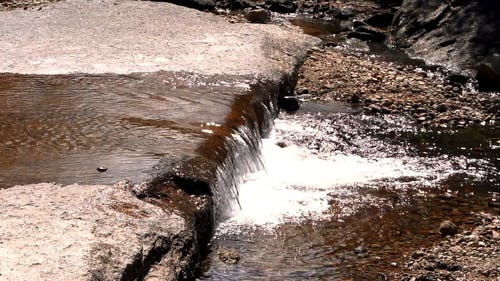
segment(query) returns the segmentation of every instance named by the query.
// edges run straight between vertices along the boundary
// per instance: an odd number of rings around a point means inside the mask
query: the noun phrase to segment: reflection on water
[[[203,129],[206,123],[214,124],[223,123],[224,116],[229,112],[235,93],[243,91],[235,87],[221,86],[208,83],[193,85],[189,80],[175,79],[165,73],[121,76],[115,75],[90,76],[82,75],[36,76],[4,74],[0,75],[0,188],[20,184],[53,181],[60,183],[112,183],[119,179],[127,179],[136,182],[145,180],[151,173],[151,168],[163,158],[174,159],[191,156],[207,134]],[[105,166],[109,169],[104,174],[96,171],[98,166]]]
[[[397,269],[399,260],[403,254],[438,241],[437,227],[443,219],[451,219],[464,229],[472,227],[470,213],[488,210],[488,201],[500,191],[499,167],[497,162],[498,148],[488,140],[499,136],[495,128],[470,129],[437,135],[409,125],[403,118],[368,116],[343,110],[339,113],[319,112],[317,106],[306,106],[314,111],[282,116],[276,121],[273,138],[263,140],[263,157],[266,170],[248,176],[245,183],[240,186],[240,201],[242,209],[234,213],[232,218],[220,224],[213,242],[212,254],[206,260],[206,270],[199,280],[378,280],[379,274]],[[241,260],[236,266],[227,265],[218,260],[216,253],[219,249],[230,249],[240,252]],[[469,149],[483,143],[483,154],[471,154]],[[453,135],[461,136],[462,140],[450,141]]]

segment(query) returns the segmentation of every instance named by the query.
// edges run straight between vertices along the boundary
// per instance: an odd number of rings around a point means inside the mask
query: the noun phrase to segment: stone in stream
[[[235,265],[239,262],[240,258],[240,254],[237,251],[225,249],[220,249],[217,253],[220,260],[225,263],[231,265]]]
[[[351,95],[351,100],[350,98],[351,103],[360,103],[362,95],[362,93],[358,92],[355,93]]]
[[[249,10],[245,12],[245,17],[249,22],[254,23],[268,23],[271,19],[271,13],[268,11],[264,9],[260,8],[257,9]]]
[[[458,232],[458,228],[457,227],[454,223],[449,220],[444,220],[444,221],[440,223],[439,229],[439,233],[444,237],[447,236],[452,236],[454,235]]]
[[[103,166],[99,166],[96,170],[99,172],[105,172],[109,169],[108,168]]]
[[[279,99],[278,104],[280,108],[286,110],[284,111],[291,112],[296,111],[301,107],[297,98],[293,96],[286,96]]]
[[[353,31],[348,33],[347,36],[349,38],[355,38],[360,39],[366,41],[370,41],[379,42],[384,41],[387,37],[385,33],[375,28],[368,26],[359,26]]]

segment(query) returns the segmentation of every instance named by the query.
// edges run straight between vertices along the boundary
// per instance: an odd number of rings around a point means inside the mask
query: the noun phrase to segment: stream
[[[434,130],[414,125],[404,117],[396,115],[366,115],[358,108],[335,102],[304,101],[298,111],[293,114],[282,112],[274,122],[269,136],[261,141],[257,156],[254,148],[235,152],[234,160],[228,169],[236,175],[237,197],[222,215],[197,280],[373,280],[387,272],[398,270],[402,257],[420,247],[430,246],[441,239],[436,230],[440,222],[448,218],[464,229],[473,228],[470,213],[492,210],[488,203],[500,199],[500,131],[498,125]],[[176,77],[168,73],[158,72],[126,75],[30,75],[0,74],[0,188],[40,182],[55,182],[59,184],[112,184],[124,178],[133,183],[142,183],[160,173],[164,161],[181,162],[198,154],[200,145],[205,143],[207,152],[213,149],[208,139],[228,140],[223,116],[241,117],[246,108],[234,106],[238,98],[251,99],[249,81],[239,84],[241,77],[229,82],[220,78]],[[291,19],[307,33],[320,37],[328,44],[341,45],[343,37],[339,34],[349,29],[349,23],[303,19]],[[373,45],[369,53],[403,64],[422,64],[382,45]],[[234,144],[247,145],[256,139],[256,135],[239,135],[234,131]],[[233,264],[225,263],[221,256],[229,252],[238,256]],[[224,180],[228,175],[219,175],[222,184],[233,183],[233,179]],[[232,186],[214,194],[224,198]]]
[[[493,211],[487,203],[500,197],[499,168],[500,130],[496,125],[442,130],[422,128],[397,115],[367,115],[349,105],[308,101],[303,103],[301,109],[293,114],[282,112],[276,120],[270,137],[262,140],[260,157],[264,168],[254,173],[241,176],[239,187],[239,208],[233,208],[227,219],[219,224],[198,280],[378,280],[385,280],[386,273],[398,270],[406,255],[421,247],[428,247],[442,239],[437,231],[440,222],[448,218],[465,230],[473,227],[471,212]],[[346,29],[339,23],[306,20],[293,23],[302,27],[305,32],[320,37],[327,42],[342,42],[335,33]],[[406,65],[423,63],[410,59],[402,53],[375,44],[370,52],[387,60]],[[237,256],[237,262],[224,262],[228,253]]]

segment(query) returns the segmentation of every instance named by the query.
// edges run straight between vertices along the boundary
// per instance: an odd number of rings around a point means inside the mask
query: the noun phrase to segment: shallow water
[[[89,76],[76,74],[72,75],[44,76],[0,74],[0,166],[0,188],[21,184],[44,182],[98,184],[110,184],[123,179],[138,183],[146,180],[155,172],[155,165],[167,157],[171,161],[193,156],[197,147],[212,133],[211,128],[223,124],[225,116],[230,112],[235,96],[244,90],[232,85],[215,84],[196,77],[174,77],[167,73]],[[101,166],[107,168],[107,172],[99,172],[95,169]]]
[[[483,131],[483,137],[474,140],[466,130],[439,134],[441,138],[433,138],[432,134],[411,126],[403,118],[395,117],[366,116],[337,107],[341,112],[317,111],[318,106],[305,106],[315,111],[304,110],[294,115],[282,115],[277,119],[272,137],[263,140],[262,154],[265,170],[248,175],[239,187],[241,210],[234,212],[233,217],[219,225],[212,246],[212,252],[205,263],[207,267],[200,280],[375,280],[379,273],[397,270],[402,255],[438,240],[437,228],[442,219],[452,219],[462,228],[471,228],[470,213],[486,210],[495,211],[488,207],[488,201],[498,197],[500,189],[498,149],[488,138],[499,135],[495,128],[469,129],[474,132]],[[217,258],[217,250],[235,250],[241,254],[241,262],[234,266],[224,264]],[[484,144],[483,148],[490,156],[468,154],[479,143]],[[465,136],[467,140],[450,143],[446,139],[454,139],[452,135]],[[417,142],[427,143],[420,147]]]
[[[245,176],[239,187],[240,210],[235,210],[229,219],[220,223],[198,280],[384,280],[390,271],[400,271],[406,255],[419,248],[429,246],[441,239],[437,231],[441,220],[450,219],[462,229],[473,228],[472,212],[499,212],[488,203],[500,200],[500,130],[497,126],[436,130],[417,127],[403,117],[364,115],[357,109],[344,104],[311,102],[303,104],[301,110],[293,115],[283,114],[277,119],[271,137],[262,141],[262,159],[265,169]],[[370,44],[360,48],[344,40],[350,24],[336,21],[322,21],[299,18],[291,21],[306,33],[320,37],[326,43],[342,47],[403,66],[420,67],[441,79],[447,75],[441,68],[428,66],[422,61],[412,59],[402,52],[379,44]],[[227,265],[219,259],[218,252],[226,250],[239,252],[240,260],[236,265]]]

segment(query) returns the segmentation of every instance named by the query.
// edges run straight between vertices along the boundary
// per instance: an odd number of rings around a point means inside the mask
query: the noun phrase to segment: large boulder
[[[489,66],[494,64],[493,60],[497,57],[500,51],[500,17],[500,4],[496,1],[476,1],[456,0],[452,1],[428,0],[404,0],[393,22],[394,35],[394,43],[400,47],[407,48],[412,54],[424,58],[433,63],[451,66],[466,70],[470,75],[476,75],[480,65]],[[495,85],[491,79],[498,79],[498,71],[492,75],[486,75],[487,79],[483,76],[479,79],[482,84]],[[486,87],[492,90],[499,90],[497,83],[495,87]],[[490,67],[488,71],[495,68]]]
[[[180,216],[156,206],[137,199],[132,193],[120,187],[104,186],[61,186],[50,184],[38,184],[0,190],[0,280],[146,280],[176,280],[193,278],[192,273],[185,271],[188,267],[182,264],[189,261],[195,246],[191,227]]]

